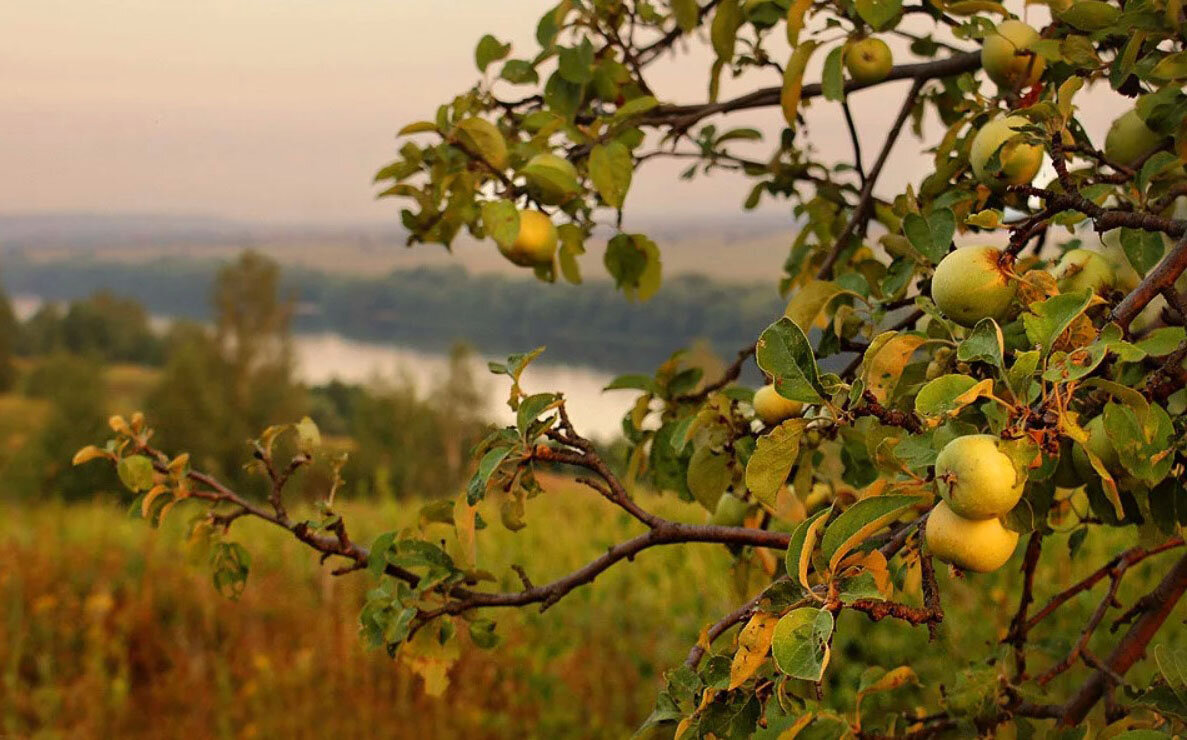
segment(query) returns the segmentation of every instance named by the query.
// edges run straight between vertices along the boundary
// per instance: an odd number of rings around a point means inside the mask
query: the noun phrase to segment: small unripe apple
[[[720,497],[710,520],[710,524],[724,526],[741,526],[750,508],[749,504],[735,495],[727,492]]]
[[[531,267],[548,264],[552,262],[558,243],[558,231],[546,214],[533,210],[520,210],[519,215],[519,230],[515,241],[506,249],[500,243],[499,248],[506,258],[517,265]]]
[[[1017,532],[1005,528],[1000,520],[996,518],[978,520],[967,519],[956,514],[944,500],[932,509],[926,523],[925,538],[928,550],[940,560],[974,572],[990,572],[998,569],[1007,562],[1015,550],[1019,536]]]
[[[1104,153],[1109,160],[1131,167],[1135,166],[1159,147],[1163,138],[1148,127],[1135,110],[1130,110],[1115,120],[1106,135]]]
[[[935,475],[939,492],[955,513],[969,519],[985,519],[1003,516],[1017,504],[1022,495],[1025,482],[1018,474],[1011,459],[1000,448],[1000,440],[992,435],[980,434],[957,437],[949,442],[938,455],[935,464]]]
[[[879,38],[869,37],[850,42],[846,46],[844,57],[845,66],[854,81],[864,84],[871,84],[885,79],[893,66],[893,57],[890,49],[886,43]]]
[[[787,419],[801,415],[803,408],[803,403],[785,398],[778,393],[773,385],[768,384],[757,390],[754,395],[753,404],[756,413],[761,421],[768,426],[778,424]]]
[[[1019,136],[1019,129],[1029,122],[1021,116],[1006,116],[991,120],[980,129],[971,142],[969,160],[976,178],[993,188],[1003,188],[1009,185],[1027,184],[1033,180],[1042,164],[1044,152],[1041,146],[1029,143]],[[988,163],[996,151],[1002,167],[996,172],[988,172]]]
[[[937,267],[931,283],[931,297],[941,312],[961,325],[971,327],[985,317],[1000,321],[1009,308],[1015,294],[1016,286],[1008,277],[1001,266],[1002,251],[990,246],[974,246],[957,249],[943,258]]]
[[[1039,33],[1032,27],[1018,20],[1007,20],[997,25],[996,29],[984,38],[981,53],[982,68],[1001,90],[1017,92],[1036,83],[1045,69],[1045,59],[1037,54],[1027,53],[1040,38]]]
[[[1105,422],[1103,414],[1095,417],[1084,426],[1084,430],[1088,433],[1088,439],[1085,446],[1101,460],[1107,470],[1115,477],[1128,475],[1122,466],[1119,456],[1105,429]],[[1098,476],[1083,448],[1078,444],[1073,447],[1073,465],[1083,480],[1090,480]]]
[[[538,154],[530,159],[524,169],[535,174],[528,177],[528,186],[531,192],[540,202],[551,205],[559,205],[570,199],[574,194],[577,183],[577,171],[573,163],[563,157],[548,152]]]
[[[1116,276],[1111,262],[1101,254],[1087,249],[1072,249],[1065,253],[1053,271],[1062,292],[1078,292],[1088,290],[1099,293],[1112,289],[1116,282]]]

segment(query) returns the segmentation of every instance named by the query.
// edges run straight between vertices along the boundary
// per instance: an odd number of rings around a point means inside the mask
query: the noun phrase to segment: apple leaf
[[[756,362],[763,371],[770,375],[777,392],[786,398],[808,403],[822,402],[824,391],[819,378],[819,372],[813,352],[803,331],[789,318],[783,317],[764,330],[756,345]]]
[[[775,627],[772,642],[772,653],[777,667],[785,674],[798,679],[817,682],[821,680],[829,662],[830,652],[830,640],[834,626],[833,616],[827,609],[799,608],[781,618]]]
[[[903,231],[913,247],[933,264],[938,264],[947,253],[955,232],[956,220],[953,211],[947,208],[943,208],[934,211],[926,216],[908,212],[903,221]]]
[[[634,162],[626,146],[618,141],[612,141],[606,144],[600,144],[594,147],[589,156],[589,168],[590,176],[599,194],[606,203],[615,209],[621,209],[632,179]]]
[[[803,418],[796,418],[785,421],[768,434],[757,438],[756,446],[747,463],[745,473],[746,486],[759,501],[772,504],[779,487],[785,482],[798,454],[800,438],[807,423]]]

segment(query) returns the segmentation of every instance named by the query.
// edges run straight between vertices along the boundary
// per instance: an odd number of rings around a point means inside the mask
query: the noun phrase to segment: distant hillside
[[[331,331],[350,338],[442,350],[461,338],[486,355],[498,355],[548,344],[550,361],[622,372],[651,370],[677,348],[705,338],[725,358],[751,341],[784,308],[773,281],[762,283],[719,282],[692,275],[669,277],[658,295],[643,305],[630,303],[604,279],[582,285],[542,284],[530,279],[471,274],[457,265],[447,268],[420,268],[369,278],[287,269],[283,288],[299,303],[295,329],[302,331]],[[155,314],[207,319],[212,280],[219,263],[213,260],[157,259],[137,263],[78,258],[67,261],[32,260],[12,254],[4,260],[2,278],[9,295],[31,294],[55,301],[80,298],[102,289],[137,299]]]
[[[523,274],[500,257],[492,244],[461,237],[450,252],[435,244],[405,248],[406,233],[396,224],[329,225],[257,224],[200,216],[113,214],[55,213],[47,214],[0,214],[0,250],[34,259],[73,260],[83,256],[100,256],[109,260],[141,262],[154,257],[229,259],[248,246],[270,255],[286,265],[336,273],[372,276],[393,270],[464,265],[471,273]],[[666,275],[701,273],[730,281],[775,281],[795,231],[790,220],[764,213],[738,214],[721,217],[629,220],[625,228],[649,234],[662,248]],[[582,265],[590,277],[602,277],[600,244],[610,235],[608,231],[595,236]]]

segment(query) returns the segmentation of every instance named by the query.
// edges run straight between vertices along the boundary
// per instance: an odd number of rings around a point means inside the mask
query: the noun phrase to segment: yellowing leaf
[[[784,314],[799,326],[802,331],[807,333],[816,325],[819,315],[833,298],[845,291],[833,281],[811,280],[793,293],[785,310]]]
[[[95,459],[109,457],[108,453],[94,445],[88,445],[79,450],[74,456],[72,460],[72,465],[80,465]]]
[[[918,679],[912,668],[908,666],[901,666],[884,673],[881,677],[866,686],[863,675],[862,687],[858,690],[855,703],[855,714],[860,724],[860,705],[863,698],[870,694],[879,693],[894,690],[908,683],[918,684]]]
[[[927,341],[924,337],[894,332],[887,332],[879,337],[872,343],[863,360],[863,376],[866,387],[880,403],[886,403],[911,357],[918,348]]]
[[[464,491],[457,498],[454,505],[453,518],[454,525],[462,556],[462,561],[470,568],[476,567],[476,507],[470,506]]]
[[[785,120],[790,128],[795,129],[796,125],[796,118],[802,94],[803,77],[808,61],[819,44],[814,39],[797,46],[793,52],[785,69],[781,95],[781,107]]]
[[[154,501],[157,497],[168,490],[166,486],[158,483],[147,492],[142,500],[141,507],[141,514],[144,519],[150,519],[151,508]]]
[[[768,434],[758,438],[755,450],[750,457],[746,467],[745,476],[746,485],[758,501],[774,507],[776,493],[785,481],[797,457],[800,437],[807,422],[801,418],[786,420]]]
[[[799,35],[804,26],[806,12],[812,6],[812,0],[793,0],[789,8],[786,21],[786,32],[789,45],[793,48],[798,47]]]
[[[408,641],[403,644],[400,651],[401,658],[407,667],[423,679],[425,693],[430,696],[437,697],[441,696],[449,685],[448,670],[461,654],[456,639],[449,639],[443,645],[439,639],[440,630],[438,624],[430,624],[421,629]]]
[[[764,663],[771,644],[775,628],[780,619],[777,615],[760,611],[755,613],[738,635],[738,649],[732,661],[728,689],[733,690],[745,683]]]

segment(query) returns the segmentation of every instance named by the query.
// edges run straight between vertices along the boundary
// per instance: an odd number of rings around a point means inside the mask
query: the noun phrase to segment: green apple
[[[891,51],[887,44],[879,38],[869,37],[849,42],[846,46],[844,54],[844,63],[852,79],[858,83],[871,84],[885,79],[893,66],[893,59]]]
[[[788,399],[780,395],[772,385],[768,384],[757,390],[754,395],[753,406],[759,419],[766,425],[776,425],[787,419],[801,415],[804,405],[800,402]]]
[[[1002,252],[991,246],[973,246],[958,249],[945,256],[936,268],[931,284],[931,297],[939,309],[949,318],[964,326],[971,327],[984,317],[1000,321],[1008,311],[1015,294],[1016,287],[1001,266]]]
[[[1017,92],[1036,83],[1044,72],[1045,62],[1043,57],[1033,53],[1027,53],[1040,38],[1039,33],[1032,27],[1018,20],[1005,20],[984,38],[981,53],[982,67],[990,78],[1004,91]]]
[[[499,246],[500,250],[509,261],[520,266],[530,267],[551,264],[558,245],[558,231],[546,214],[535,210],[520,210],[519,215],[519,229],[516,239],[509,247]]]
[[[979,434],[958,437],[949,442],[938,454],[935,465],[935,474],[938,490],[955,514],[968,519],[988,519],[1003,516],[1015,506],[1022,496],[1025,480],[1019,476],[1011,459],[1000,448],[1000,439],[991,435]]]
[[[1019,537],[1017,533],[1004,527],[998,518],[976,520],[966,519],[953,512],[946,501],[942,501],[932,509],[926,523],[925,536],[927,547],[931,554],[943,561],[973,572],[990,572],[996,570],[1006,563],[1014,552]]]
[[[559,205],[571,199],[579,188],[577,171],[573,163],[563,157],[547,152],[533,156],[521,170],[527,179],[530,192],[539,202],[551,205]]]
[[[750,504],[731,493],[725,493],[719,499],[710,520],[710,524],[724,526],[742,526],[750,508]]]
[[[1164,138],[1148,128],[1135,110],[1130,110],[1115,120],[1106,135],[1104,153],[1109,160],[1131,167],[1135,166],[1158,148]]]
[[[1019,136],[1018,130],[1029,122],[1021,116],[1006,116],[991,120],[978,131],[971,142],[969,160],[977,179],[995,189],[1001,189],[1009,185],[1027,184],[1032,181],[1042,164],[1044,152],[1041,146],[1029,143]],[[992,173],[988,171],[988,162],[997,151],[1001,169]]]
[[[1110,290],[1116,285],[1116,275],[1111,262],[1102,254],[1086,249],[1072,249],[1065,253],[1055,268],[1053,273],[1062,292],[1078,292],[1088,290],[1099,293]]]

